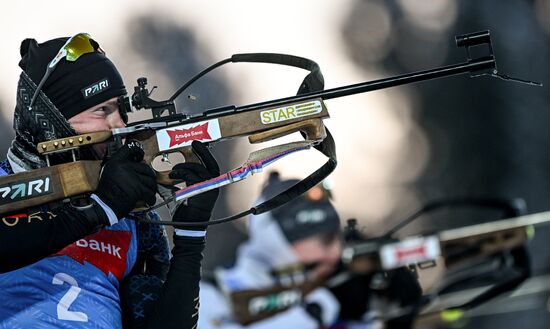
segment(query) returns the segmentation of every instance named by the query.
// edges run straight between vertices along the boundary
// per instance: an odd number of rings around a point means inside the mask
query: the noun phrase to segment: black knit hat
[[[301,240],[318,234],[335,233],[339,232],[340,228],[340,219],[338,214],[331,202],[325,199],[319,201],[311,200],[303,196],[295,199],[271,211],[271,215],[279,225],[286,239],[290,242]],[[262,198],[267,199],[280,192],[299,182],[299,180],[280,180],[277,173],[271,173],[267,184],[262,191]]]
[[[272,215],[279,224],[287,240],[292,243],[292,242],[304,239],[318,234],[335,233],[339,231],[340,227],[340,219],[335,209],[331,203],[327,201],[311,201],[303,198],[299,198],[273,211]]]
[[[68,119],[85,110],[117,96],[126,95],[126,90],[121,76],[111,61],[102,53],[97,50],[92,53],[84,54],[74,62],[68,61],[64,59],[59,62],[43,86],[42,90],[63,115]],[[37,85],[45,74],[47,65],[57,54],[68,38],[59,38],[40,43],[33,39],[25,39],[21,44],[20,52],[22,57],[19,65]],[[91,41],[96,50],[99,46],[94,40]]]

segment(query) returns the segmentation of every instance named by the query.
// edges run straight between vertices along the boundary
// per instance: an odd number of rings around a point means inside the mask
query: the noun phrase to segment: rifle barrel
[[[480,58],[467,61],[468,62],[405,74],[387,78],[359,83],[326,90],[273,100],[242,106],[235,108],[235,112],[247,111],[267,107],[272,107],[283,105],[290,102],[298,102],[318,98],[325,100],[357,94],[417,82],[455,75],[469,72],[473,72],[496,68],[495,60],[493,56],[488,56]]]

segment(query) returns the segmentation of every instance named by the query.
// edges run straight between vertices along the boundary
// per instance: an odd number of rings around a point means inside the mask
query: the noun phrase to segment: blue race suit
[[[120,280],[130,272],[136,260],[137,248],[135,221],[123,220],[116,224],[75,242],[59,252],[32,265],[0,275],[0,298],[4,301],[0,313],[0,328],[73,328],[77,326],[81,328],[121,328],[121,314],[119,292]]]
[[[147,260],[149,280],[153,279],[160,285],[166,274],[169,260],[169,252],[164,229],[156,225],[138,224],[131,220],[123,219],[117,223],[79,240],[67,246],[58,252],[35,263],[10,272],[0,274],[0,296],[2,303],[0,310],[0,328],[122,328],[120,292],[121,280],[129,275],[131,271],[141,273],[140,268],[134,268],[134,264],[138,263],[139,267]],[[50,218],[43,212],[40,217],[27,214],[17,220],[28,222],[48,220],[55,221],[55,217]],[[11,168],[3,161],[0,176],[11,173]],[[129,302],[138,305],[144,302],[139,298],[135,298]],[[6,220],[3,224],[12,225],[16,222]],[[150,213],[152,217],[158,219],[156,214]],[[144,299],[148,297],[139,295]]]

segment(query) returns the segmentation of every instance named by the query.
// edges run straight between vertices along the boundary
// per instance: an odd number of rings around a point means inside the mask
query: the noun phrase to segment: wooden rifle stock
[[[234,317],[240,324],[245,325],[271,317],[295,305],[302,303],[305,296],[315,289],[323,285],[324,280],[316,280],[314,281],[307,281],[299,285],[286,286],[280,285],[264,289],[250,289],[232,292],[229,295]]]
[[[181,182],[169,179],[170,170],[157,171],[153,166],[153,159],[173,153],[180,153],[184,158],[184,162],[200,163],[200,159],[194,154],[190,144],[193,139],[213,142],[247,136],[250,143],[259,143],[300,131],[311,141],[322,141],[326,136],[323,120],[330,117],[322,99],[314,99],[307,101],[289,103],[281,106],[260,108],[245,112],[235,112],[223,113],[204,120],[172,120],[168,117],[163,117],[165,125],[154,128],[149,126],[143,127],[137,124],[135,129],[130,128],[120,136],[130,140],[137,140],[142,144],[144,151],[144,162],[150,165],[156,173],[158,184],[173,185]],[[99,183],[100,161],[76,161],[69,163],[42,168],[23,173],[0,177],[0,214],[11,213],[35,206],[65,199],[94,191]],[[94,144],[111,141],[115,135],[111,130],[68,137],[39,143],[37,147],[39,154],[46,157],[53,153],[74,151],[81,147],[89,147]],[[28,185],[41,178],[48,179],[48,191],[35,192],[41,189]],[[199,133],[208,134],[212,138],[189,137],[178,146],[178,134],[188,134]],[[11,186],[22,186],[26,186],[24,191],[18,193],[15,198],[10,198],[13,194]],[[170,143],[176,144],[169,147],[161,144],[171,137]],[[203,130],[215,125],[219,130]],[[299,113],[301,106],[304,110]]]
[[[37,206],[94,191],[97,187],[99,180],[100,165],[102,161],[78,161],[67,163],[6,176],[0,178],[0,195],[1,199],[0,210],[2,214],[17,212],[27,208]]]
[[[532,225],[528,222],[522,225],[511,225],[513,219],[505,219],[492,222],[443,231],[435,235],[414,238],[421,239],[437,236],[440,252],[440,256],[444,262],[446,268],[450,269],[470,263],[491,255],[520,246],[528,240],[527,226]],[[394,244],[396,253],[405,251],[399,245],[402,241],[387,241],[387,242],[372,240],[348,245],[344,250],[344,260],[353,271],[361,273],[389,270],[392,268],[385,268],[380,251],[386,246]],[[399,266],[419,265],[421,270],[425,264],[432,263],[435,259],[429,257],[419,262],[399,263]],[[480,230],[489,227],[493,224],[504,224],[504,226],[498,226],[493,229]],[[542,213],[547,215],[550,222],[550,214]],[[528,218],[528,216],[522,216],[517,218]],[[403,242],[408,240],[404,238]]]

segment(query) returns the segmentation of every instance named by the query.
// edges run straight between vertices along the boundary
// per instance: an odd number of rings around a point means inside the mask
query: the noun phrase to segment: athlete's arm
[[[91,206],[76,208],[68,203],[51,210],[46,206],[19,214],[3,215],[0,225],[0,272],[7,272],[30,264],[56,252],[68,245],[92,233],[101,227],[114,224],[121,218],[128,214],[135,206],[137,202],[143,200],[151,204],[155,202],[156,184],[155,175],[149,166],[141,162],[144,153],[139,144],[129,143],[119,149],[109,160],[105,161],[97,190],[92,196],[90,202]]]
[[[196,226],[185,230],[175,229],[173,241],[174,245],[170,262],[170,268],[167,274],[166,281],[162,284],[154,276],[145,274],[131,278],[123,287],[122,295],[126,301],[123,304],[123,314],[126,328],[193,328],[197,325],[199,300],[199,288],[202,254],[205,245],[206,227]],[[192,142],[193,149],[204,165],[189,163],[178,164],[171,171],[170,178],[184,180],[188,185],[197,183],[219,175],[219,169],[215,160],[205,146],[198,142]],[[203,222],[209,220],[219,193],[216,189],[188,199],[186,204],[181,202],[177,207],[171,220],[175,221],[190,221]],[[147,300],[143,300],[140,296],[148,296]]]
[[[0,272],[8,272],[33,263],[62,249],[66,246],[92,233],[100,227],[110,224],[108,217],[100,205],[94,202],[93,206],[85,210],[79,210],[69,205],[65,205],[50,211],[42,210],[31,211],[27,213],[7,215],[3,216],[0,223]]]
[[[167,279],[160,291],[159,297],[147,318],[147,328],[195,328],[198,320],[199,300],[199,283],[200,279],[202,254],[205,244],[205,237],[196,237],[174,236],[174,247],[172,250],[172,257]]]
[[[166,328],[195,328],[198,318],[199,294],[199,287],[202,253],[205,245],[206,227],[197,226],[186,229],[175,229],[171,263],[167,278],[162,288],[159,298],[148,320],[149,328],[161,327]],[[184,180],[186,184],[190,185],[213,178],[219,175],[219,168],[217,162],[206,147],[201,142],[193,142],[192,146],[194,151],[204,165],[200,165],[192,163],[184,163],[176,165],[169,174],[171,178]],[[188,199],[186,204],[182,203],[178,205],[173,216],[173,221],[181,221],[204,222],[209,220],[220,190],[216,189]]]

